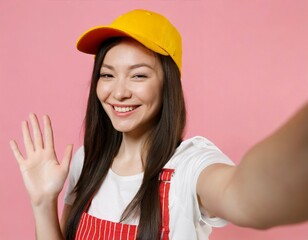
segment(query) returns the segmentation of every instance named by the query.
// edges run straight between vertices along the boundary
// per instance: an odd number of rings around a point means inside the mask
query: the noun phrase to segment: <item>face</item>
[[[102,64],[100,72],[100,78],[97,85],[97,95],[105,111],[109,117],[115,129],[124,133],[139,136],[151,130],[156,121],[156,117],[161,107],[162,100],[163,72],[160,62],[155,54],[134,40],[126,39],[110,49],[107,53]]]

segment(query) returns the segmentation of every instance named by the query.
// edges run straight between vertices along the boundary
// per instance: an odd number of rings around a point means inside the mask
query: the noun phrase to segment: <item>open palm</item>
[[[37,119],[37,118],[34,114],[30,114],[30,121],[32,128],[32,138],[31,136],[29,126],[25,120],[22,124],[22,129],[27,158],[25,158],[21,153],[15,141],[10,141],[11,148],[20,168],[25,186],[29,194],[32,204],[39,206],[44,200],[48,200],[57,198],[62,189],[68,174],[70,161],[72,154],[72,145],[67,145],[61,164],[58,160],[54,148],[53,133],[50,120],[48,116],[43,116],[44,128],[44,138]]]

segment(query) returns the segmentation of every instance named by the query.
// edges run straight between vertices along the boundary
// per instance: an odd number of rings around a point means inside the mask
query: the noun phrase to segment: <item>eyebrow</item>
[[[136,64],[129,66],[129,68],[127,69],[131,70],[142,67],[146,67],[151,69],[154,70],[154,69],[151,65],[144,63],[138,63],[140,64]],[[106,64],[102,64],[102,67],[109,68],[107,69],[114,70],[114,67],[110,65]]]

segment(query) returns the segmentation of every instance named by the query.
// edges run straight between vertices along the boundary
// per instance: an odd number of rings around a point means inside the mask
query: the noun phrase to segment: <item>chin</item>
[[[133,131],[133,128],[126,126],[113,125],[114,129],[118,131],[118,132],[127,133]]]

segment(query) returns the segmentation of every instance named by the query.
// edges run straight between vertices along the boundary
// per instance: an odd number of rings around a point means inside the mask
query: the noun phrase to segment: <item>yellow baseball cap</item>
[[[155,52],[164,55],[170,55],[181,72],[182,58],[182,43],[180,34],[167,18],[157,13],[145,10],[137,9],[124,14],[115,19],[110,25],[103,25],[94,27],[83,33],[77,42],[77,49],[82,52],[95,55],[99,49],[101,42],[109,38],[114,37],[129,36],[142,44],[146,47]]]

